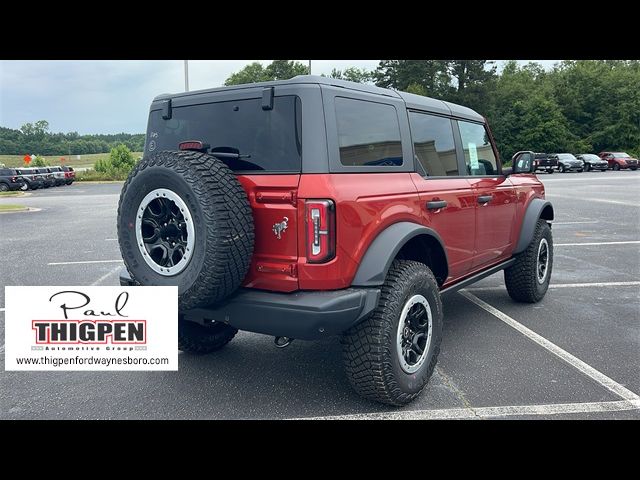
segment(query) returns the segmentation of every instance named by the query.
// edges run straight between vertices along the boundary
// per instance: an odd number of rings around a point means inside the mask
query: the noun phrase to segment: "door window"
[[[480,124],[462,121],[458,121],[458,124],[464,151],[465,164],[467,171],[467,175],[482,176],[487,175],[494,176],[498,175],[497,160],[487,132],[484,125]]]
[[[451,119],[417,112],[409,112],[409,119],[418,171],[424,176],[459,176]]]

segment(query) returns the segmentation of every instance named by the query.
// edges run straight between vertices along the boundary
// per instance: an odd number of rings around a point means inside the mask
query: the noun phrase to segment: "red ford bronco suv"
[[[208,353],[224,347],[239,329],[276,336],[276,346],[285,346],[293,339],[313,340],[340,334],[347,375],[354,388],[365,397],[393,405],[404,405],[418,396],[433,372],[441,344],[443,315],[441,296],[503,269],[507,291],[515,301],[537,302],[546,294],[552,270],[553,250],[550,222],[554,217],[553,207],[544,197],[544,187],[533,173],[535,152],[518,152],[511,169],[503,168],[485,118],[468,108],[425,97],[345,81],[313,76],[300,76],[289,80],[236,86],[156,97],[151,105],[143,159],[136,165],[123,187],[118,208],[118,239],[127,271],[121,274],[121,285],[177,285],[179,289],[179,348],[185,352]]]

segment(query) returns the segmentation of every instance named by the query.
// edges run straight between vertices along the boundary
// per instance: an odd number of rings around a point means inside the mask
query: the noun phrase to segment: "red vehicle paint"
[[[639,166],[638,159],[636,159],[624,152],[613,152],[605,151],[598,154],[599,157],[607,161],[609,168],[615,170],[628,169],[633,170],[637,170]]]
[[[476,178],[425,179],[416,173],[399,173],[376,174],[251,175],[238,176],[252,204],[256,229],[266,231],[287,216],[289,228],[279,241],[275,235],[257,235],[252,265],[242,286],[284,292],[300,290],[337,290],[350,286],[363,256],[375,238],[390,225],[404,221],[419,223],[436,231],[442,239],[449,259],[449,273],[444,288],[510,257],[517,241],[526,207],[533,198],[544,198],[544,187],[534,174]],[[317,264],[307,262],[304,212],[306,199],[333,199],[336,210],[336,256],[330,262]],[[447,200],[448,208],[434,211],[423,208],[426,201]],[[477,202],[479,196],[493,195],[491,202],[482,205]]]

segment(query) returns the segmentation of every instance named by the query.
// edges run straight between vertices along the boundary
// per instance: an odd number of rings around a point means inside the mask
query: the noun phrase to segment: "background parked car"
[[[25,185],[26,189],[33,190],[43,188],[44,184],[43,176],[37,173],[36,169],[32,168],[20,168],[15,170],[21,177],[25,181]]]
[[[576,158],[583,161],[584,165],[584,169],[587,171],[595,170],[606,171],[608,168],[608,162],[602,159],[598,155],[592,154],[579,154]]]
[[[62,168],[62,169],[65,173],[65,180],[67,185],[71,185],[75,180],[76,176],[75,170],[71,167],[65,166],[60,167]]]
[[[55,186],[59,186],[66,185],[66,182],[65,173],[60,166],[51,166],[53,167],[49,167],[49,169],[54,176],[55,184]]]
[[[44,183],[42,187],[47,188],[52,187],[56,185],[54,176],[51,172],[48,167],[39,167],[35,170],[39,173],[38,174],[42,175]]]
[[[556,157],[553,157],[545,153],[535,153],[534,162],[534,172],[539,170],[543,170],[550,174],[559,169],[558,160]]]
[[[557,158],[560,172],[564,173],[568,171],[572,171],[583,172],[584,168],[584,164],[582,160],[578,160],[573,154],[569,153],[560,153],[552,155]]]
[[[638,160],[632,157],[624,152],[605,152],[607,151],[598,153],[599,157],[607,161],[609,168],[615,170],[626,169],[637,170],[638,166]]]
[[[25,184],[24,180],[20,177],[15,169],[4,168],[0,168],[0,192],[13,191],[22,189]]]

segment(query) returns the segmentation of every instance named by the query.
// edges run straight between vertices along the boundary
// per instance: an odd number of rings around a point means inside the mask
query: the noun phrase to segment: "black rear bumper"
[[[340,334],[359,322],[372,312],[378,304],[380,288],[352,288],[334,291],[301,291],[290,293],[280,293],[241,288],[235,294],[216,305],[180,312],[185,320],[205,324],[215,321],[226,323],[238,329],[275,336],[285,336],[297,339],[312,340]],[[120,285],[134,285],[125,269],[120,276]]]

